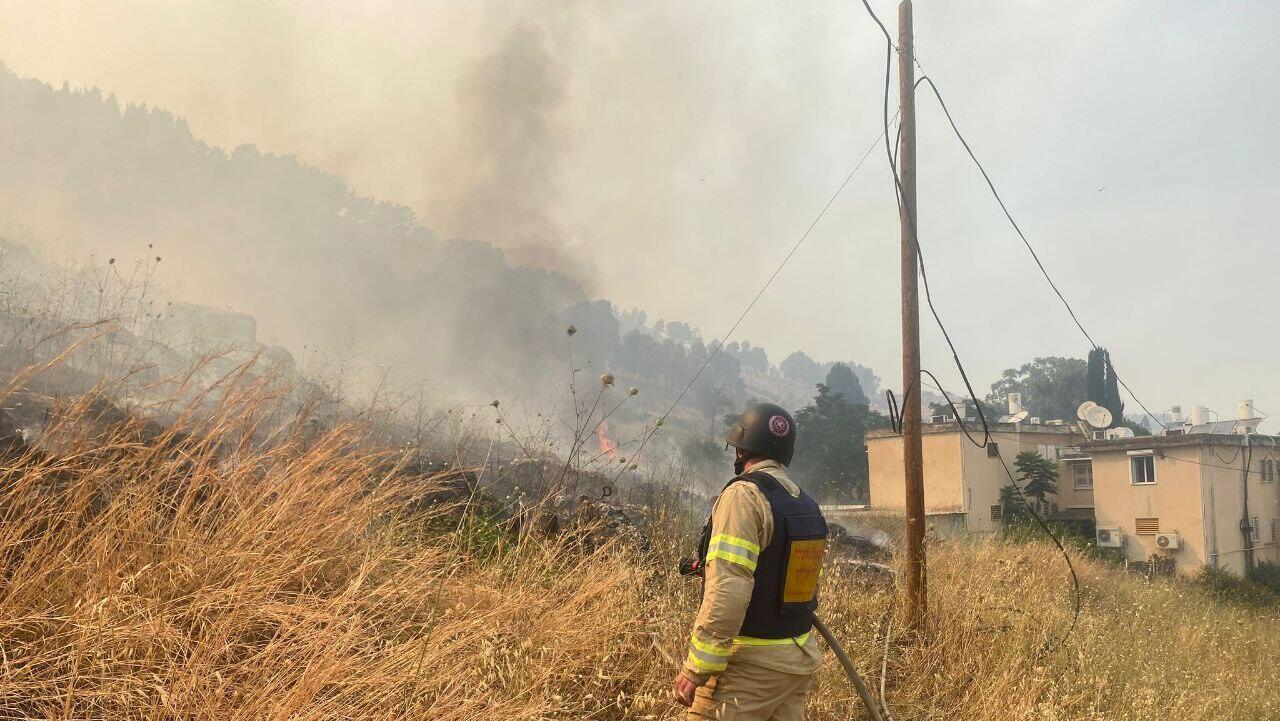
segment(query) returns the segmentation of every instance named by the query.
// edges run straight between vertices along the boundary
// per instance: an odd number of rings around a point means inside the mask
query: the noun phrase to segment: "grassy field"
[[[0,718],[99,719],[678,719],[668,691],[674,669],[662,656],[681,657],[698,592],[671,571],[688,538],[664,509],[654,509],[655,548],[645,553],[619,544],[587,553],[563,537],[511,536],[447,510],[413,510],[430,481],[396,471],[395,458],[369,448],[354,425],[309,435],[306,424],[265,432],[260,395],[228,394],[213,413],[192,414],[159,436],[130,423],[104,428],[90,421],[88,403],[61,408],[38,451],[11,452],[2,459],[0,550],[5,575],[0,600]],[[894,593],[834,567],[825,581],[823,612],[878,691],[882,681],[893,719],[1089,719],[1165,721],[1280,718],[1280,615],[1223,604],[1189,581],[1145,582],[1084,558],[1077,560],[1084,591],[1080,624],[1059,649],[1044,653],[1070,622],[1069,584],[1060,557],[1046,544],[984,543],[931,546],[931,632],[923,639],[884,638]],[[810,706],[813,720],[864,718],[850,687],[829,654]]]

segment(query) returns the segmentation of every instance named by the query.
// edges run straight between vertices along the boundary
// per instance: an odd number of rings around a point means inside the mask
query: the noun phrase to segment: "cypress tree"
[[[1106,376],[1104,400],[1099,402],[1111,412],[1112,418],[1112,427],[1123,425],[1125,419],[1124,414],[1124,403],[1120,395],[1118,387],[1118,381],[1109,357],[1109,353],[1105,350],[1101,350],[1105,366]]]
[[[1102,349],[1095,347],[1089,351],[1086,378],[1086,399],[1104,406],[1105,392],[1105,382],[1106,372]]]

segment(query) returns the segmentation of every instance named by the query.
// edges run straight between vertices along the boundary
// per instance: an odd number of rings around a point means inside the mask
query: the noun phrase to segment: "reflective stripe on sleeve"
[[[719,558],[742,566],[752,571],[756,570],[760,546],[749,541],[725,534],[717,534],[712,537],[710,542],[707,559]]]
[[[755,646],[789,645],[794,644],[801,646],[805,645],[809,637],[809,633],[807,632],[799,636],[776,639],[765,639],[741,636],[734,639],[734,644],[738,645]]]
[[[711,654],[694,646],[691,647],[688,655],[688,659],[697,669],[707,672],[715,672],[724,671],[727,667],[728,655],[723,655]]]
[[[725,670],[729,656],[732,652],[732,645],[719,646],[701,641],[694,635],[689,638],[691,646],[688,658],[693,665],[700,670],[710,672],[716,672]]]
[[[714,545],[718,542],[722,541],[730,545],[736,546],[750,553],[754,556],[758,554],[761,550],[760,546],[745,539],[726,534],[716,534],[711,539],[711,544]]]

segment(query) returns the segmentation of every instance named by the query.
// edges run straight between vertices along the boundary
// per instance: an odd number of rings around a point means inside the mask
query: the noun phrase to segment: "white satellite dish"
[[[1112,429],[1113,436],[1117,438],[1130,438],[1134,437],[1134,432],[1130,429],[1124,426],[1120,426]]]
[[[1109,410],[1102,406],[1096,405],[1086,411],[1084,420],[1092,427],[1098,429],[1105,429],[1111,426],[1112,420],[1112,415]]]
[[[1027,419],[1030,414],[1029,410],[1024,409],[1015,414],[1010,417],[1010,422],[1015,423],[1019,423]]]
[[[1092,408],[1097,407],[1097,403],[1090,401],[1086,401],[1078,406],[1077,415],[1079,420],[1086,420],[1086,413]]]

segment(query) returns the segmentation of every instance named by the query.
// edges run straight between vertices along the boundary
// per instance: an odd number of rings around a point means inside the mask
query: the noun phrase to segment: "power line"
[[[923,75],[917,83],[926,82],[938,101],[955,135],[968,155],[980,172],[993,196],[1006,218],[1021,240],[1033,259],[1047,283],[1061,302],[1073,322],[1093,348],[1101,348],[1084,326],[1070,303],[1054,281],[1038,254],[1012,215],[999,193],[989,175],[958,128],[937,86],[921,65]],[[1112,367],[1112,372],[1118,382],[1150,417],[1160,424],[1162,428],[1168,428],[1161,419],[1153,414]]]
[[[879,135],[870,145],[862,156],[791,248],[723,337],[716,343],[714,348],[665,412],[659,418],[655,426],[644,435],[639,446],[631,456],[637,459],[649,440],[679,404],[693,385],[713,360],[727,344],[729,339],[774,281],[828,211],[873,151],[880,140]],[[625,465],[614,477],[615,484],[626,469]],[[882,134],[888,134],[888,120]]]

